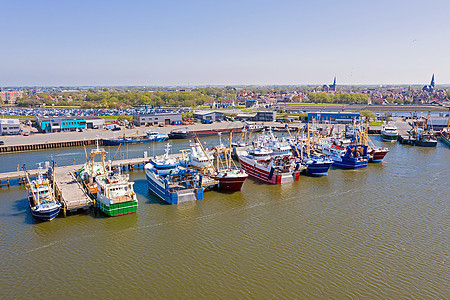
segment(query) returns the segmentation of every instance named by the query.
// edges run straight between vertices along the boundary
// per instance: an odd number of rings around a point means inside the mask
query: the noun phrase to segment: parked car
[[[4,145],[4,141],[0,141],[0,145]]]

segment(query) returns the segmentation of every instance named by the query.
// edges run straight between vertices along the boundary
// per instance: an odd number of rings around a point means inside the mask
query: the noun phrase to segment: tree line
[[[35,95],[31,93],[24,93],[22,97],[17,100],[17,105],[26,107],[44,105],[51,106],[52,104],[57,105],[75,105],[84,108],[126,108],[142,106],[150,106],[159,107],[164,106],[177,107],[181,106],[186,107],[194,107],[202,105],[207,101],[213,100],[214,98],[197,90],[191,91],[167,91],[145,92],[124,92],[110,91],[79,93],[43,94]]]
[[[367,104],[369,99],[368,95],[360,93],[347,93],[337,94],[315,93],[311,92],[307,94],[310,102],[319,103],[339,103],[348,104],[352,103],[361,104]]]

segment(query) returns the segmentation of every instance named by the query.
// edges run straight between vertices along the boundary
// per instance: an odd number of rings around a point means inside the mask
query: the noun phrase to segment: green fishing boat
[[[106,153],[105,149],[100,149],[97,143],[97,148],[92,150],[88,160],[78,173],[87,192],[95,201],[96,207],[105,214],[109,216],[117,216],[136,212],[138,207],[138,203],[136,195],[133,188],[134,182],[129,182],[129,175],[125,174],[118,174],[113,172],[111,166],[111,162],[109,162],[109,169],[107,169],[105,161]],[[101,162],[95,162],[95,156],[101,156]]]

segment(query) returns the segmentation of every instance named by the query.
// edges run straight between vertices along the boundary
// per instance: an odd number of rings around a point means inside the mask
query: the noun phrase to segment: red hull
[[[269,179],[269,176],[270,172],[257,167],[251,165],[240,159],[241,166],[244,171],[250,176],[266,182],[272,184],[281,184],[287,182],[298,181],[299,179],[300,172],[295,172],[284,174],[273,174],[272,178]]]
[[[385,156],[389,151],[387,148],[380,148],[378,149],[371,149],[368,152],[370,158],[370,162],[381,162]]]
[[[219,189],[225,190],[240,191],[244,182],[248,176],[240,176],[236,177],[219,177],[213,178],[219,181]]]

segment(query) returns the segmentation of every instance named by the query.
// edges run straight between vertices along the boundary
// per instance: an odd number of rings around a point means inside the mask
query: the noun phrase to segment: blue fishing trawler
[[[202,176],[197,170],[182,167],[178,159],[169,157],[170,144],[167,144],[165,152],[163,156],[151,159],[151,161],[145,165],[145,172],[149,190],[166,202],[170,204],[177,204],[182,202],[203,199]]]
[[[329,156],[329,158],[333,160],[333,166],[346,169],[356,169],[360,168],[367,167],[368,163],[368,150],[366,145],[359,145],[361,144],[353,145],[349,145],[345,147],[338,146],[334,144],[326,144],[322,145],[322,153]]]
[[[308,144],[309,142],[305,146],[302,142],[298,142],[296,145],[291,139],[290,144],[291,148],[292,146],[293,153],[306,167],[304,172],[308,175],[313,176],[324,176],[328,174],[329,169],[333,163],[333,160],[323,155],[319,155],[314,152]]]

